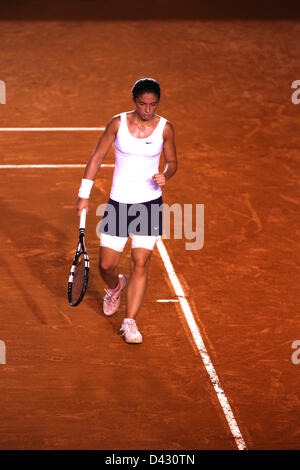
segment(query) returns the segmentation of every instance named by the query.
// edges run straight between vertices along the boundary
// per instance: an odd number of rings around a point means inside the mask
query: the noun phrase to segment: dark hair
[[[159,101],[161,92],[159,82],[151,78],[141,78],[135,83],[132,89],[132,96],[135,101],[138,97],[144,93],[153,93],[157,95]]]

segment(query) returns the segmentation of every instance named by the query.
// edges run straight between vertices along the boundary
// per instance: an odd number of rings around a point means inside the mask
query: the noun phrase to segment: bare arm
[[[159,173],[153,176],[153,178],[159,186],[163,185],[174,175],[177,170],[177,156],[175,140],[175,133],[173,125],[169,122],[167,122],[164,129],[163,136],[164,140],[163,151],[165,159],[165,167],[163,173]]]
[[[104,132],[99,139],[95,149],[91,155],[87,163],[84,173],[83,178],[94,180],[101,165],[105,157],[109,151],[113,142],[114,142],[119,125],[120,119],[118,116],[110,120],[106,127]]]
[[[105,157],[110,150],[111,146],[114,141],[119,128],[120,118],[118,117],[113,117],[109,122],[106,127],[104,132],[99,139],[94,151],[90,156],[84,171],[83,178],[88,179],[94,181],[96,177],[98,171]],[[83,208],[84,208],[88,211],[88,199],[80,198],[78,197],[76,205],[78,215],[80,215]]]

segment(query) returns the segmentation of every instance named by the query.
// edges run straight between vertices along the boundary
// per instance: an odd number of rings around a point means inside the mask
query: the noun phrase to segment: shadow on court
[[[120,326],[120,318],[113,317],[109,318],[104,315],[102,311],[105,284],[100,276],[98,268],[99,247],[93,238],[90,230],[86,235],[87,252],[90,258],[90,273],[87,291],[81,305],[77,307],[71,307],[68,302],[67,291],[69,273],[77,245],[77,228],[66,222],[70,214],[62,211],[61,218],[65,221],[63,229],[58,229],[56,225],[35,211],[29,212],[16,210],[5,206],[2,211],[3,217],[8,223],[2,233],[2,238],[7,240],[7,247],[8,251],[6,256],[1,255],[1,265],[5,268],[7,279],[11,279],[16,288],[16,295],[20,295],[32,313],[40,323],[47,324],[57,317],[57,312],[62,310],[71,316],[80,309],[93,311],[95,315],[103,317],[110,324],[113,332],[118,334]],[[128,241],[121,259],[120,270],[128,275],[127,259],[130,248],[130,241]],[[47,305],[51,306],[56,305],[58,310],[49,317]],[[126,295],[124,291],[119,311],[125,311]],[[72,239],[67,238],[70,231]],[[72,220],[76,218],[72,215]]]
[[[53,297],[65,297],[67,302],[66,290],[67,280],[67,276],[66,269],[68,257],[66,253],[66,245],[64,241],[66,237],[65,231],[58,229],[43,217],[34,212],[17,211],[5,206],[2,210],[3,217],[7,222],[5,228],[2,232],[3,239],[6,239],[6,245],[9,255],[5,256],[1,255],[2,263],[5,267],[7,274],[7,278],[11,278],[16,287],[16,292],[20,292],[23,299],[31,311],[41,323],[46,324],[47,319],[40,307],[34,299],[41,296],[46,297],[50,304]],[[25,270],[30,274],[29,279],[26,275]],[[42,288],[37,297],[38,288]],[[14,269],[10,269],[12,265]],[[71,264],[72,260],[68,263]]]

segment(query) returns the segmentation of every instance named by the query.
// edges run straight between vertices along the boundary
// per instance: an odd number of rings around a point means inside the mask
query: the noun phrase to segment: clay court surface
[[[291,102],[291,83],[299,77],[300,20],[296,18],[169,18],[112,18],[98,14],[95,20],[80,15],[80,2],[75,2],[77,18],[47,18],[7,14],[0,23],[1,49],[1,78],[6,84],[6,104],[0,105],[0,128],[104,127],[113,114],[134,109],[129,93],[133,82],[143,76],[152,76],[161,82],[162,97],[158,113],[174,123],[179,164],[177,173],[162,190],[165,203],[204,204],[204,247],[199,250],[185,250],[186,240],[163,240],[247,449],[298,449],[300,441],[300,403],[299,388],[300,366],[292,363],[292,343],[300,338],[299,301],[300,196],[299,187],[300,106]],[[69,306],[66,293],[68,275],[78,237],[78,220],[74,204],[84,168],[9,168],[2,165],[65,164],[85,164],[102,131],[1,131],[0,135],[1,177],[1,320],[0,339],[6,344],[6,364],[0,364],[1,421],[0,426],[0,449],[238,449],[237,444],[178,301],[161,303],[157,300],[178,300],[157,247],[151,259],[148,289],[137,322],[144,337],[142,345],[128,346],[118,334],[125,312],[125,294],[118,313],[110,319],[100,312],[105,286],[98,273],[97,205],[107,201],[114,167],[101,167],[92,193],[86,231],[86,241],[91,267],[88,291],[82,303],[76,309]],[[130,241],[121,260],[121,272],[129,274]],[[114,163],[113,148],[104,163]]]

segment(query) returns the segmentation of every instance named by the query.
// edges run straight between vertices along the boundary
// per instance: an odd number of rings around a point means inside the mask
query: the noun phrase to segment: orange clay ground
[[[291,83],[299,78],[299,20],[211,19],[125,19],[86,20],[79,15],[77,20],[7,18],[0,23],[1,49],[1,78],[6,84],[6,105],[0,105],[1,127],[102,127],[117,113],[133,109],[129,90],[137,78],[151,76],[161,82],[162,97],[158,113],[171,121],[175,127],[179,170],[162,191],[165,203],[205,204],[204,245],[201,250],[185,251],[185,240],[168,239],[164,242],[248,449],[298,449],[300,441],[300,401],[299,388],[300,366],[291,362],[293,340],[300,340],[299,301],[299,218],[300,198],[299,185],[300,107],[291,102]],[[158,299],[176,299],[157,247],[152,256],[147,294],[136,321],[145,339],[140,346],[127,346],[118,333],[125,311],[125,294],[118,314],[108,319],[100,311],[105,286],[98,273],[97,206],[108,199],[114,168],[101,168],[92,192],[85,236],[92,269],[87,294],[78,308],[69,307],[66,292],[69,271],[77,241],[78,223],[74,204],[84,168],[1,169],[1,319],[0,338],[6,344],[6,364],[0,365],[1,420],[0,449],[237,449],[217,397],[189,331],[178,303],[157,303]],[[50,132],[0,131],[0,164],[85,164],[102,132]],[[129,274],[130,241],[122,257],[120,271]],[[112,150],[104,163],[114,163]]]

